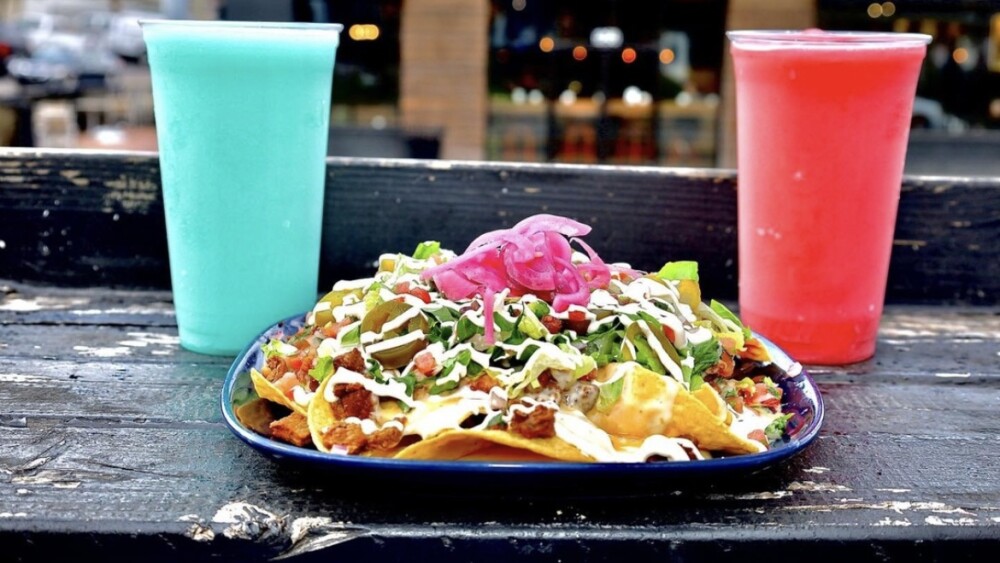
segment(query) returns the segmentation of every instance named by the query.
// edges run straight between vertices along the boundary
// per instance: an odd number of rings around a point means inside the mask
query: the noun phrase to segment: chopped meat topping
[[[376,450],[386,450],[394,448],[399,444],[403,437],[403,433],[401,429],[393,425],[394,426],[386,426],[380,429],[368,436],[369,444],[369,449]]]
[[[346,449],[348,454],[356,454],[363,450],[367,444],[368,439],[358,424],[343,422],[338,422],[323,431],[322,440],[324,446],[331,449],[338,446]]]
[[[495,378],[488,374],[484,373],[469,382],[469,388],[473,390],[480,391],[488,393],[492,389],[498,386],[499,382]]]
[[[510,421],[510,430],[519,434],[527,438],[547,438],[555,436],[555,416],[556,410],[542,405],[535,405],[531,410],[526,412],[521,409],[512,409],[512,417]]]
[[[723,378],[728,378],[732,376],[734,372],[735,364],[731,355],[724,351],[723,351],[719,360],[716,364],[708,368],[705,372],[706,375],[716,375]]]
[[[404,435],[396,425],[388,425],[370,434],[365,434],[360,424],[353,422],[340,421],[322,432],[322,442],[327,448],[342,447],[346,449],[348,454],[354,455],[367,450],[388,450],[398,445]]]
[[[359,373],[365,373],[366,369],[365,361],[360,352],[357,348],[353,348],[348,352],[334,358],[333,363],[335,368],[342,368]]]
[[[298,413],[292,413],[269,424],[270,436],[275,439],[298,446],[305,446],[311,444],[311,437],[306,417]]]
[[[357,383],[344,384],[340,383],[334,385],[334,394],[338,399],[331,404],[334,417],[340,420],[352,417],[363,419],[370,418],[376,403],[376,397],[361,384]]]

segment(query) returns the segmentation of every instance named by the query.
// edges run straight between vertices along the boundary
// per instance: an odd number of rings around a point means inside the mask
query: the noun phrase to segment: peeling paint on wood
[[[234,501],[220,507],[211,520],[215,524],[228,524],[222,533],[226,537],[232,539],[254,539],[280,533],[284,525],[284,519],[279,517],[267,510],[242,501]]]
[[[844,492],[852,490],[846,486],[830,483],[819,483],[812,481],[795,481],[787,487],[787,491],[816,492]]]

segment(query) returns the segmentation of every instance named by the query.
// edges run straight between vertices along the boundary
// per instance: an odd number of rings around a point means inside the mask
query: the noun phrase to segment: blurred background
[[[315,0],[0,0],[0,146],[157,150],[148,69],[138,19],[157,18],[338,22],[345,25],[334,74],[330,155],[622,164],[699,167],[735,167],[735,124],[730,63],[724,33],[726,29],[819,27],[824,29],[920,32],[933,36],[917,91],[906,170],[912,174],[955,175],[1000,175],[1000,0],[903,0],[879,2],[844,0]]]

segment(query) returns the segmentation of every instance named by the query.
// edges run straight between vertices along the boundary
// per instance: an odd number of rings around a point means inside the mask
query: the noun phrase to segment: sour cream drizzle
[[[406,387],[403,383],[390,380],[385,383],[379,383],[365,375],[339,366],[327,383],[324,393],[324,399],[331,403],[337,401],[334,389],[335,384],[360,384],[367,390],[379,397],[386,397],[395,399],[412,408],[416,403],[406,393]]]

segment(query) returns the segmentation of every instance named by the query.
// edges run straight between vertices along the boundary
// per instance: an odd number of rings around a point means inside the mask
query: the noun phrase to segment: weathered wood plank
[[[338,278],[363,276],[380,253],[410,251],[420,240],[437,239],[458,250],[482,231],[509,225],[534,212],[566,214],[593,225],[590,243],[609,259],[629,262],[638,268],[654,269],[667,259],[688,258],[701,262],[707,294],[730,299],[736,296],[735,176],[733,171],[655,168],[332,158],[328,162],[327,192],[320,287],[327,287]],[[0,206],[5,220],[0,225],[0,271],[5,277],[59,284],[164,287],[169,284],[158,167],[155,155],[6,151],[0,154]],[[893,302],[935,302],[996,303],[1000,287],[1000,248],[992,242],[1000,238],[1000,179],[911,177],[904,180],[887,298]]]
[[[781,467],[753,477],[722,482],[652,486],[619,498],[580,498],[590,491],[568,490],[552,497],[529,497],[513,502],[449,490],[447,483],[419,485],[403,478],[390,487],[348,473],[320,472],[263,459],[217,426],[172,429],[153,427],[101,428],[45,427],[11,430],[0,455],[5,477],[0,483],[7,512],[18,515],[0,518],[0,530],[16,528],[21,522],[34,522],[46,529],[61,528],[65,521],[92,531],[111,529],[128,530],[134,525],[157,523],[160,529],[182,534],[176,523],[200,523],[220,533],[229,526],[217,514],[232,503],[248,503],[287,521],[305,517],[329,518],[332,522],[391,533],[401,538],[440,537],[440,527],[475,531],[475,522],[492,522],[494,527],[508,531],[522,529],[536,540],[544,537],[537,528],[559,529],[599,537],[601,529],[647,534],[662,541],[710,529],[726,536],[770,528],[777,536],[807,532],[816,539],[838,538],[840,527],[851,526],[855,537],[878,533],[885,526],[903,532],[910,527],[923,527],[930,536],[937,527],[978,527],[980,535],[995,534],[1000,527],[994,519],[1000,503],[996,438],[938,440],[906,435],[826,435],[805,453]],[[955,471],[954,447],[967,449],[962,471]],[[512,484],[505,488],[507,498],[519,496]]]

